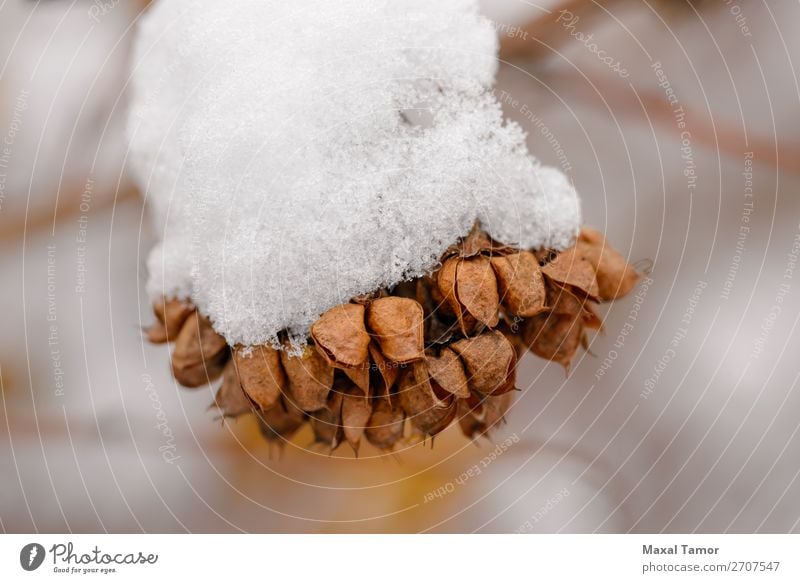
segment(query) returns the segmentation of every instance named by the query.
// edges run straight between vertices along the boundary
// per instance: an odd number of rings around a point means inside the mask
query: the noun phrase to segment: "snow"
[[[132,68],[132,101],[128,128],[132,171],[147,196],[162,241],[149,256],[149,294],[190,297],[232,345],[272,343],[282,329],[300,341],[321,312],[354,296],[431,271],[445,248],[467,233],[476,219],[498,240],[531,248],[569,246],[580,225],[580,208],[574,188],[560,171],[540,165],[526,150],[524,133],[516,124],[505,122],[492,88],[497,67],[495,26],[479,14],[476,2],[465,0],[282,1],[262,0],[163,0],[153,5],[141,23]]]

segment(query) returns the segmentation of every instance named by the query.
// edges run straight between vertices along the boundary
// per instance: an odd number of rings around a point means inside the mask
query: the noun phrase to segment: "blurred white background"
[[[0,382],[2,393],[0,525],[5,532],[55,531],[520,532],[800,532],[800,393],[797,388],[800,304],[797,258],[800,247],[800,85],[795,61],[800,57],[800,5],[793,0],[771,2],[483,1],[484,10],[495,20],[504,52],[496,90],[509,115],[529,130],[529,147],[537,157],[566,171],[583,197],[585,221],[606,231],[611,242],[634,260],[653,260],[651,280],[606,310],[605,335],[599,335],[566,377],[561,367],[526,356],[519,375],[520,394],[495,442],[517,442],[488,464],[495,443],[468,444],[454,427],[437,438],[434,449],[419,447],[388,458],[369,451],[365,459],[307,449],[311,436],[299,435],[278,460],[247,421],[221,425],[208,410],[212,389],[180,390],[169,374],[168,347],[146,345],[139,330],[152,318],[143,287],[143,261],[153,242],[142,199],[125,177],[124,118],[128,55],[141,2],[36,2],[8,0],[0,5]]]

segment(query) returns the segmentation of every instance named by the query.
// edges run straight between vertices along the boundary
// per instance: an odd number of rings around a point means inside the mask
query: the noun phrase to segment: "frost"
[[[152,6],[141,24],[133,68],[133,92],[128,130],[133,172],[148,197],[161,240],[148,259],[150,294],[191,297],[230,343],[259,344],[274,342],[277,331],[287,330],[293,338],[304,338],[311,323],[325,310],[352,297],[420,275],[434,267],[441,253],[479,219],[495,239],[529,248],[569,246],[580,225],[579,204],[573,187],[561,172],[541,165],[527,153],[522,128],[505,120],[491,91],[497,66],[495,29],[470,0],[277,1],[265,0],[161,0]]]

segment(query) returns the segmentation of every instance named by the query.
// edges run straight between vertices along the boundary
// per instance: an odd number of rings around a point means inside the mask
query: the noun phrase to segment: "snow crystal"
[[[132,169],[151,205],[161,240],[148,261],[151,296],[190,296],[232,345],[272,343],[281,329],[301,339],[321,312],[356,295],[421,275],[433,268],[444,249],[469,231],[476,218],[497,240],[530,248],[569,246],[580,225],[579,203],[573,187],[561,172],[541,165],[528,154],[520,126],[504,121],[500,106],[491,91],[497,67],[495,29],[470,0],[338,0],[294,0],[161,0],[153,5],[141,24],[133,66],[131,111],[128,128]]]

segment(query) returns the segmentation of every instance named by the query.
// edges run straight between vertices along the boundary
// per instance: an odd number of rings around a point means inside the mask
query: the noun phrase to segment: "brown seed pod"
[[[369,396],[370,392],[370,368],[348,369],[342,369],[342,372],[352,381],[355,386],[359,388],[364,396]]]
[[[225,363],[229,356],[228,346],[224,338],[215,332],[207,318],[200,316],[197,312],[193,312],[185,321],[176,339],[172,355],[172,368],[174,377],[183,385],[190,388],[198,387],[214,380],[222,374]]]
[[[390,399],[391,391],[397,379],[400,370],[398,364],[387,361],[383,356],[379,348],[373,342],[369,348],[372,364],[370,368],[370,381],[372,388],[372,394],[377,397],[381,397],[386,399]]]
[[[453,313],[447,314],[450,310],[444,307],[444,299],[440,292],[435,277],[422,277],[417,280],[416,291],[416,300],[423,308],[425,317],[424,322],[424,337],[426,345],[433,345],[446,344],[456,331],[457,325],[446,321],[452,317]]]
[[[474,439],[486,433],[486,429],[482,421],[479,420],[465,401],[461,400],[458,403],[458,409],[457,413],[459,426],[464,436],[470,439]]]
[[[462,258],[469,258],[481,254],[489,256],[516,252],[517,250],[513,248],[495,241],[480,227],[480,223],[476,221],[469,234],[465,237],[457,244],[452,246],[445,251],[444,256],[445,258],[456,255]]]
[[[549,314],[540,314],[525,321],[522,328],[523,338],[533,353],[541,357],[559,363],[568,368],[584,336],[583,323],[580,314],[574,315],[553,312]]]
[[[468,382],[470,389],[485,395],[494,395],[513,390],[514,386],[516,362],[516,356],[513,346],[500,331],[490,331],[473,338],[465,338],[450,345],[454,351],[459,354],[465,366]]]
[[[463,316],[461,306],[457,298],[456,291],[456,278],[460,259],[454,257],[444,261],[441,268],[435,273],[436,281],[436,290],[441,299],[434,297],[434,301],[437,301],[437,310],[446,316],[455,316],[460,322]]]
[[[567,287],[573,292],[585,298],[596,300],[599,298],[599,289],[595,269],[592,263],[577,252],[576,247],[571,248],[559,254],[550,262],[542,268],[543,274],[552,281]]]
[[[463,258],[468,258],[473,257],[486,251],[491,251],[492,247],[492,242],[488,235],[476,224],[465,238],[457,246],[458,255]]]
[[[342,304],[331,309],[324,313],[311,327],[311,334],[317,348],[324,358],[333,366],[341,368],[360,368],[366,366],[368,362],[368,348],[370,341],[364,322],[365,308],[362,304]]]
[[[456,296],[463,309],[461,323],[464,334],[468,334],[471,329],[466,323],[463,313],[467,313],[480,323],[491,328],[497,326],[499,315],[499,296],[497,286],[497,280],[489,258],[479,256],[470,259],[462,260],[458,265],[456,276]]]
[[[351,388],[343,395],[341,421],[345,438],[357,456],[359,450],[361,439],[367,426],[370,417],[372,413],[372,405],[369,399],[365,398],[359,389]]]
[[[286,378],[280,362],[279,351],[269,346],[246,347],[238,346],[234,350],[234,360],[243,391],[263,410],[268,410],[276,405],[286,390]]]
[[[426,356],[426,362],[429,376],[443,389],[459,398],[468,398],[470,394],[469,391],[467,378],[462,361],[458,355],[451,348],[443,348],[437,356],[430,354]]]
[[[167,329],[161,321],[157,320],[154,323],[144,329],[148,342],[155,344],[162,344],[168,342],[168,338]]]
[[[455,415],[455,398],[451,395],[447,395],[443,399],[437,396],[425,369],[424,363],[417,363],[412,374],[406,374],[401,379],[398,394],[399,403],[408,416],[411,423],[428,435],[434,435],[446,427]]]
[[[580,254],[590,262],[595,268],[598,287],[598,296],[605,301],[610,301],[628,294],[637,284],[639,276],[635,269],[627,262],[623,256],[609,245],[603,235],[599,231],[585,226],[581,231],[577,245]]]
[[[153,304],[153,310],[158,320],[164,327],[167,339],[172,342],[176,339],[188,317],[195,311],[195,307],[189,302],[176,299],[168,300],[164,299]]]
[[[485,424],[487,431],[490,431],[502,422],[505,422],[505,416],[514,399],[514,392],[509,392],[495,397],[490,397],[485,400],[484,405],[483,423]]]
[[[342,440],[343,430],[341,425],[343,396],[352,386],[347,379],[336,378],[328,399],[326,407],[313,413],[309,414],[311,426],[317,443],[321,443],[330,446],[331,452],[339,446]]]
[[[412,299],[396,297],[385,297],[375,300],[370,304],[367,314],[367,323],[370,330],[377,340],[385,358],[396,363],[406,363],[424,358],[424,315],[422,307],[419,303]]]
[[[216,395],[214,404],[222,414],[223,418],[228,417],[234,418],[244,414],[252,412],[253,406],[250,400],[244,392],[240,383],[233,360],[229,360],[224,369],[223,376],[223,381]]]
[[[303,424],[305,420],[303,413],[295,407],[290,404],[280,401],[277,405],[266,411],[257,411],[256,414],[262,434],[268,441],[287,440],[291,438]]]
[[[365,436],[372,445],[380,449],[389,450],[402,438],[405,420],[405,415],[401,407],[385,400],[381,399],[374,403],[372,412],[365,432]]]
[[[458,415],[460,428],[465,436],[471,439],[486,435],[502,421],[513,399],[513,393],[509,392],[496,397],[488,397],[475,401],[460,400],[459,404]]]
[[[334,370],[313,347],[306,346],[301,356],[290,356],[286,351],[280,351],[280,360],[286,375],[288,392],[294,404],[304,411],[316,411],[326,406],[328,395],[333,385],[334,377]]]
[[[496,275],[502,302],[510,314],[521,317],[530,317],[544,310],[546,294],[541,270],[535,256],[529,252],[521,252],[515,254],[491,258],[491,264]]]

